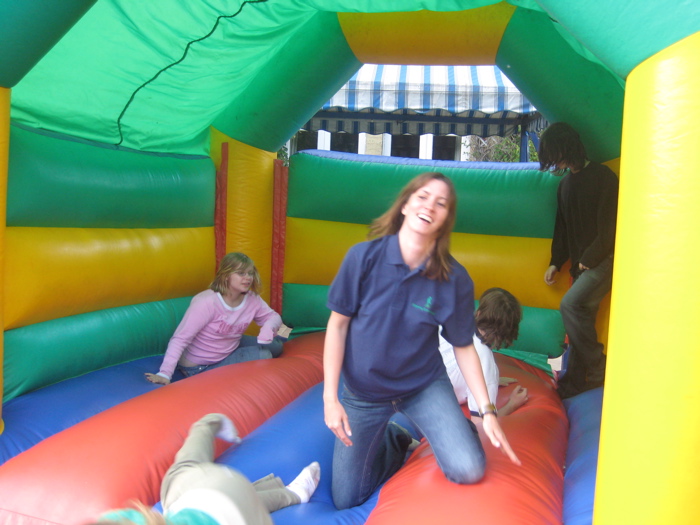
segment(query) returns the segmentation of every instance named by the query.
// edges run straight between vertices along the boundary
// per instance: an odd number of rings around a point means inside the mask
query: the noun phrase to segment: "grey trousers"
[[[240,473],[232,468],[214,463],[214,439],[221,426],[220,416],[216,414],[208,414],[193,425],[183,445],[176,455],[174,463],[166,473],[161,488],[161,499],[164,511],[188,490],[205,488],[215,490],[227,496],[241,512],[247,525],[273,525],[269,513],[300,502],[299,496],[287,489],[281,479],[271,474],[253,483]]]
[[[596,318],[601,301],[611,289],[612,283],[613,259],[610,255],[596,267],[585,271],[576,279],[561,301],[560,310],[565,328],[570,344],[570,354],[566,372],[562,381],[568,384],[567,388],[574,394],[602,384],[605,374],[606,357],[603,353],[604,345],[598,341],[596,326]]]

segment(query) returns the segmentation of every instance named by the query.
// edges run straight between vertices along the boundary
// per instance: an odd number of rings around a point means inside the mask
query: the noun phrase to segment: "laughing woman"
[[[443,327],[443,337],[454,346],[457,363],[479,405],[485,433],[495,447],[500,447],[515,464],[520,464],[499,425],[494,407],[490,402],[478,356],[473,345],[474,323],[474,297],[473,282],[465,269],[449,254],[449,240],[456,214],[456,197],[452,181],[440,173],[428,172],[415,177],[401,192],[391,208],[374,222],[370,231],[370,240],[350,248],[330,289],[327,306],[332,310],[328,324],[324,352],[324,407],[326,424],[337,437],[333,462],[332,489],[335,506],[341,509],[361,504],[402,465],[411,437],[397,425],[388,423],[393,414],[403,412],[429,441],[439,466],[450,481],[462,484],[476,483],[484,476],[485,456],[475,426],[464,415],[457,401],[439,351],[439,325]],[[337,396],[342,371],[344,382],[342,397]]]
[[[159,373],[145,373],[146,378],[153,383],[169,385],[176,366],[187,377],[209,369],[241,362],[276,357],[281,354],[284,339],[275,335],[282,324],[282,319],[259,295],[262,286],[260,276],[252,260],[242,253],[229,253],[222,260],[218,271],[209,289],[197,294],[192,301],[168,345]],[[257,338],[244,334],[252,321],[262,327]]]

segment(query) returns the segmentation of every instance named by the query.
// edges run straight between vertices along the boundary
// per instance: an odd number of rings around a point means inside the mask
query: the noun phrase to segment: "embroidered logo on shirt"
[[[433,304],[433,299],[430,295],[426,300],[425,305],[421,306],[415,303],[411,303],[413,307],[425,312],[435,315],[435,313],[432,308]]]

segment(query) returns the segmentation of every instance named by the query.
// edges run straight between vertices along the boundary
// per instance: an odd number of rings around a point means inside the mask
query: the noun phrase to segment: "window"
[[[458,147],[461,145],[461,141],[458,141],[459,138],[455,136],[434,136],[433,141],[433,154],[432,158],[436,160],[447,160],[449,161],[460,160],[459,151]]]
[[[398,157],[419,158],[420,146],[420,137],[416,135],[392,135],[391,150],[391,157]]]
[[[352,133],[331,133],[331,151],[354,153],[358,153],[358,147],[359,135]]]
[[[295,151],[300,151],[310,149],[318,149],[318,132],[301,130],[296,134],[296,147]]]

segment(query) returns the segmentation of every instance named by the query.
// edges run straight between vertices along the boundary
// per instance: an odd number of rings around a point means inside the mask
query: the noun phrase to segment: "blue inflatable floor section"
[[[603,388],[598,388],[573,397],[564,401],[570,424],[570,429],[564,481],[563,516],[563,522],[567,525],[590,525],[593,520],[593,508],[597,469],[601,422],[603,392]]]
[[[35,445],[41,441],[98,413],[158,387],[145,379],[144,373],[148,371],[157,371],[162,361],[162,356],[152,356],[109,367],[51,385],[20,396],[5,403],[2,410],[5,429],[0,436],[0,464]],[[175,380],[182,378],[178,371],[174,376]]]

